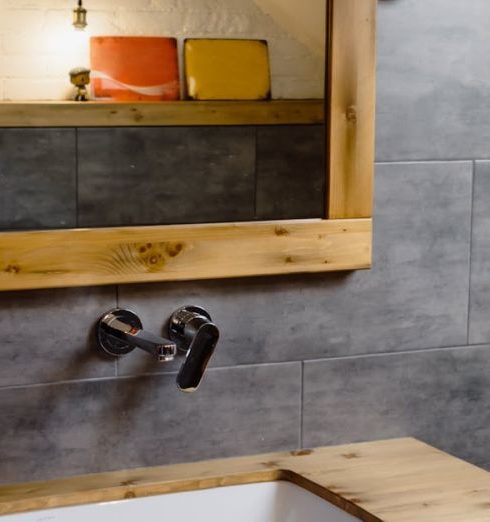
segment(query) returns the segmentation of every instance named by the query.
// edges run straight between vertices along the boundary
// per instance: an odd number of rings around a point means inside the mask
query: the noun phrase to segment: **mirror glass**
[[[325,214],[325,130],[322,124],[161,127],[78,128],[75,120],[71,128],[0,128],[0,227],[2,231],[244,221],[286,219],[323,218]],[[71,23],[76,0],[0,0],[0,101],[71,100],[76,92],[67,75],[73,67],[90,67],[90,37],[95,36],[171,36],[177,38],[181,88],[184,84],[183,42],[189,38],[251,39],[267,41],[270,63],[271,99],[320,99],[324,97],[326,0],[142,0],[136,1],[84,0],[88,25],[83,31],[75,30]]]

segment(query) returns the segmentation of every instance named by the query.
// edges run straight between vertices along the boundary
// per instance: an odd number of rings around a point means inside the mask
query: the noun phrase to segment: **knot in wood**
[[[346,120],[350,123],[357,123],[357,110],[355,106],[349,106],[346,111],[345,117],[346,115]]]

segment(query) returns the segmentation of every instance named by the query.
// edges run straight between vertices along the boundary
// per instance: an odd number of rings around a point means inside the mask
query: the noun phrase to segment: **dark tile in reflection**
[[[257,133],[257,218],[265,220],[276,219],[294,219],[323,217],[325,213],[325,132],[323,126],[313,125],[309,126],[285,126],[259,127]]]
[[[219,128],[215,127],[168,127],[155,128],[83,129],[79,131],[79,222],[81,226],[104,226],[235,221],[253,219],[254,211],[255,129],[246,127]]]
[[[76,226],[76,182],[75,129],[0,129],[0,230],[42,229],[55,228],[68,228]]]

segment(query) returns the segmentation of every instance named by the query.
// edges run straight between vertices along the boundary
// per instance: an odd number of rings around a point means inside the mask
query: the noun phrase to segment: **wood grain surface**
[[[166,493],[275,480],[287,480],[304,487],[367,522],[488,522],[490,518],[490,474],[414,439],[391,440],[256,456],[124,471],[78,477],[61,480],[0,487],[0,514],[6,514],[71,505],[136,498]]]
[[[372,217],[374,165],[376,74],[376,0],[331,0],[329,4],[328,58],[327,67],[328,74],[327,87],[327,155],[330,181],[328,195],[328,217],[333,219]]]
[[[260,275],[317,272],[368,268],[371,263],[372,220],[294,220],[282,221],[205,225],[195,225],[65,230],[34,232],[16,232],[0,234],[0,290],[9,290],[130,283],[139,282],[188,280]]]
[[[0,102],[0,127],[55,127],[146,126],[261,125],[294,124],[320,124],[324,122],[324,100],[278,100],[262,102],[258,101],[212,101],[144,102],[50,102]]]
[[[142,103],[0,102],[0,127],[47,127],[202,125],[254,125],[327,123],[327,167],[325,171],[329,193],[325,221],[184,226],[166,227],[134,227],[125,229],[49,231],[0,234],[0,290],[9,290],[140,282],[233,277],[295,273],[351,270],[370,267],[372,254],[372,200],[374,144],[375,38],[376,0],[327,0],[327,100],[276,100],[268,102],[178,102]]]

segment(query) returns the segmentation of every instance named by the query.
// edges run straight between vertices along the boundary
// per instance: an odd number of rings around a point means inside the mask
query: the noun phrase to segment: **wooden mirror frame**
[[[0,234],[0,290],[11,290],[221,278],[363,269],[370,268],[372,260],[372,211],[374,160],[375,78],[375,36],[376,0],[327,0],[327,87],[325,96],[327,140],[327,211],[325,219],[191,225],[155,226],[22,232],[5,232]],[[303,103],[300,110],[297,101],[270,102],[173,102],[131,104],[58,102],[0,103],[0,127],[72,127],[95,126],[222,125],[295,123],[318,122],[318,102]]]

